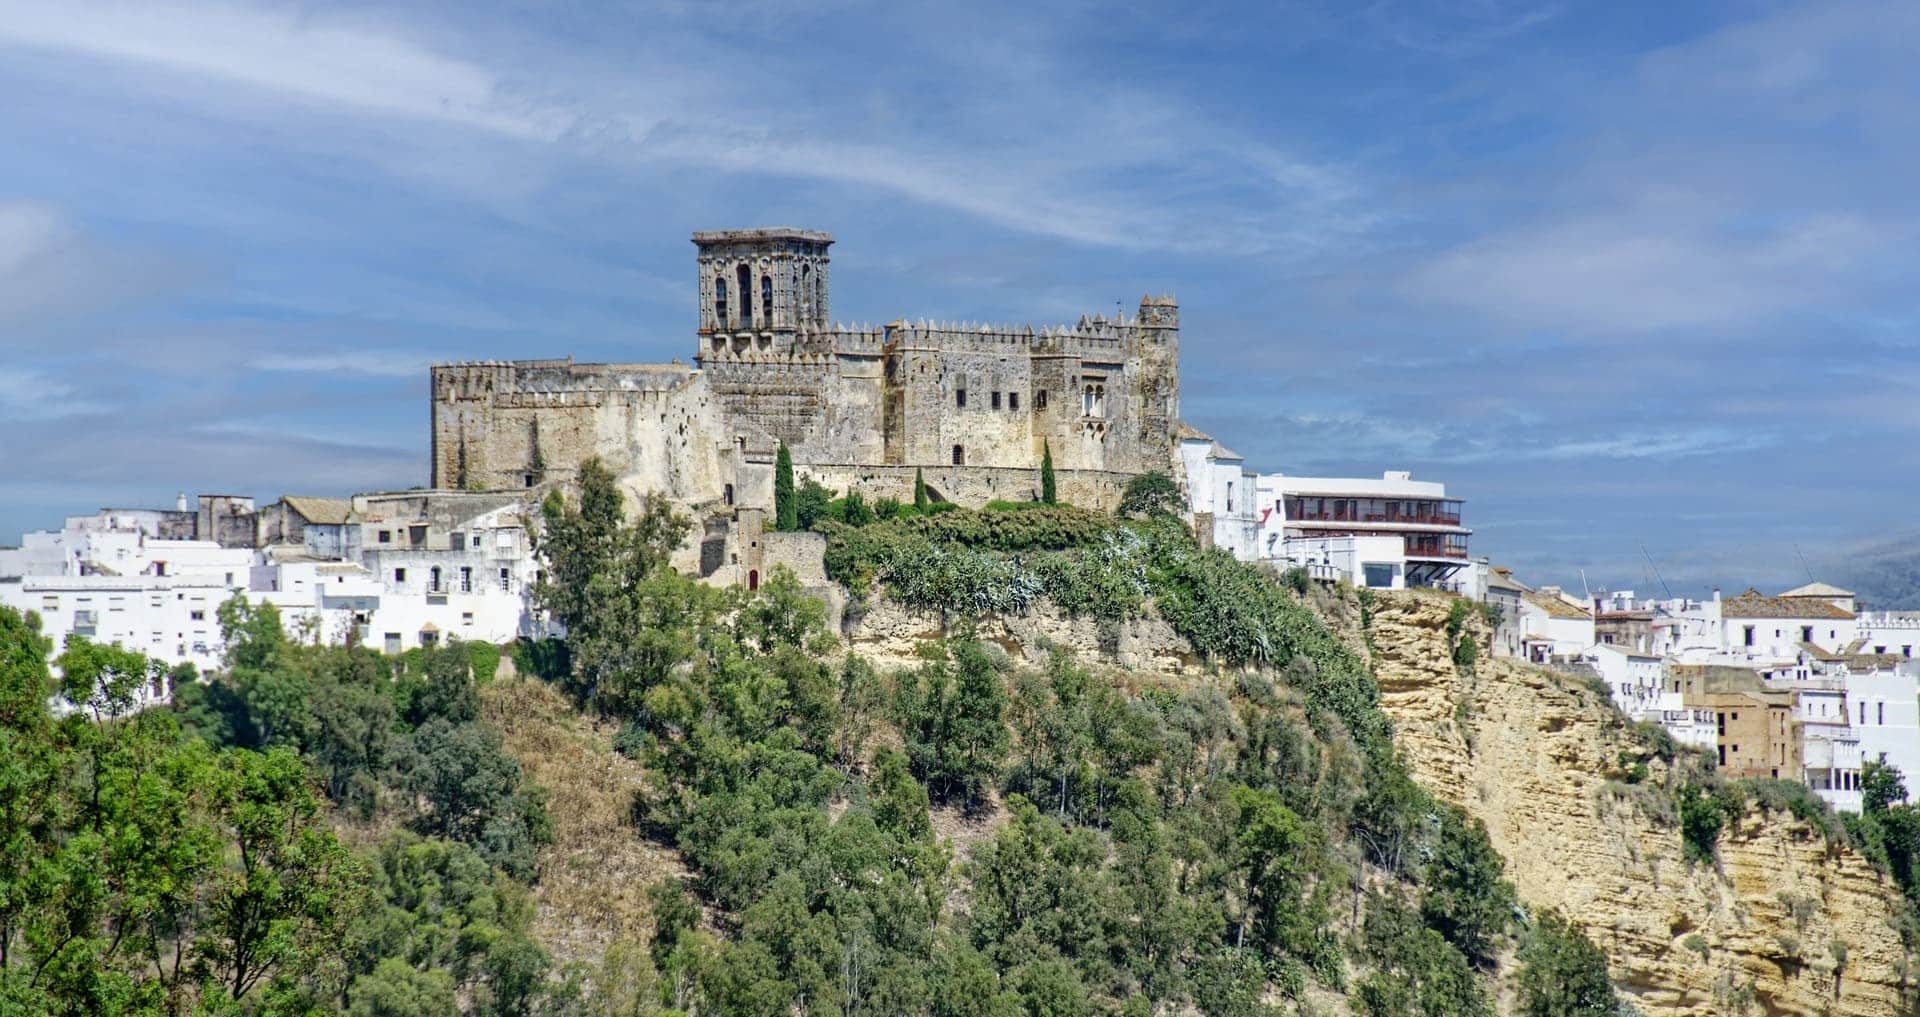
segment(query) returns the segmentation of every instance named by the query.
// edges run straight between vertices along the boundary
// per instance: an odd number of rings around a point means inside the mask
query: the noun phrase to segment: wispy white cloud
[[[1455,307],[1523,325],[1586,333],[1734,325],[1830,301],[1853,281],[1859,264],[1892,246],[1908,230],[1838,211],[1805,215],[1774,226],[1740,231],[1737,211],[1725,209],[1721,196],[1668,193],[1625,208],[1515,227],[1448,250],[1415,269],[1401,284],[1401,293],[1421,303]]]
[[[425,376],[430,363],[451,358],[397,350],[359,349],[343,348],[332,352],[272,354],[253,359],[248,365],[252,370],[266,372],[358,375],[385,378]]]
[[[0,421],[44,421],[102,413],[105,405],[88,397],[73,385],[52,378],[37,370],[0,367]]]
[[[443,56],[382,28],[355,24],[337,15],[222,3],[130,2],[49,4],[5,0],[0,3],[0,42],[133,62],[274,91],[305,100],[390,114],[457,123],[518,137],[552,137],[558,125],[514,104],[500,91],[494,76],[475,64]]]
[[[997,40],[998,68],[1020,67],[1015,79],[974,97],[971,123],[933,123],[903,131],[895,122],[864,123],[839,106],[794,93],[755,60],[718,46],[714,59],[675,58],[665,40],[644,75],[560,65],[503,70],[447,50],[457,39],[420,40],[428,34],[382,16],[232,3],[39,5],[0,0],[0,46],[29,47],[210,80],[316,107],[423,121],[541,147],[562,158],[592,158],[630,167],[668,166],[807,179],[888,192],[1008,228],[1086,244],[1152,250],[1319,250],[1329,238],[1360,236],[1377,221],[1348,170],[1302,158],[1242,129],[1229,129],[1170,99],[1171,92],[1140,92],[1113,81],[1080,77],[1044,58],[1045,39],[1017,60],[1015,32]],[[1177,207],[1146,198],[1136,184],[1140,174],[1176,180],[1198,161],[1206,161],[1210,188]],[[446,179],[449,169],[415,167],[413,171]],[[652,85],[674,81],[669,102]]]

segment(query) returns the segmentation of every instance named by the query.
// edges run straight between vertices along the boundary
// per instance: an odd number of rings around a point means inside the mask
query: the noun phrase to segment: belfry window
[[[761,285],[761,301],[762,313],[767,319],[767,325],[772,326],[773,300],[773,282],[771,276],[763,274],[760,279]]]
[[[723,329],[729,327],[728,312],[728,283],[724,276],[717,276],[715,280],[715,296],[714,300],[715,326]]]
[[[740,326],[746,328],[751,328],[753,324],[752,285],[751,270],[748,265],[742,264],[737,267],[737,274],[740,297]]]
[[[798,295],[802,321],[809,324],[813,322],[813,301],[811,265],[802,265],[799,290]]]

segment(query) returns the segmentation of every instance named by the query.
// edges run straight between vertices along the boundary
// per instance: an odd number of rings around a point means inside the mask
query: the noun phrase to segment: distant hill
[[[1832,559],[1827,566],[1819,571],[1833,582],[1857,593],[1864,606],[1874,610],[1895,609],[1920,609],[1920,534],[1913,534],[1899,539],[1865,546]]]

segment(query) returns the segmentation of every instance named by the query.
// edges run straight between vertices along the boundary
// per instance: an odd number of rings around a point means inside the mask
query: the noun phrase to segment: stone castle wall
[[[880,327],[826,324],[829,235],[781,228],[698,234],[699,310],[694,364],[577,364],[569,359],[436,365],[432,370],[432,483],[435,488],[522,489],[570,481],[582,461],[596,455],[619,475],[630,496],[659,491],[701,521],[772,508],[773,459],[780,444],[788,446],[798,470],[835,490],[909,500],[916,468],[943,499],[967,505],[1035,496],[1042,457],[1050,449],[1063,498],[1087,506],[1111,506],[1134,474],[1176,470],[1172,430],[1178,410],[1178,310],[1170,297],[1144,298],[1136,315],[1085,316],[1075,324],[1044,328],[899,321]],[[718,545],[706,535],[691,542],[687,559],[706,572]],[[739,541],[729,540],[725,566],[731,570]]]

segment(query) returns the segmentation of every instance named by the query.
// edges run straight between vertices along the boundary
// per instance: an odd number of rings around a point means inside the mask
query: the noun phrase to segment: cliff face
[[[1173,675],[1199,672],[1199,662],[1188,643],[1165,622],[1153,616],[1116,623],[1064,616],[1048,606],[1022,615],[990,615],[967,623],[979,639],[1001,645],[1014,659],[1037,665],[1045,662],[1051,646],[1067,650],[1083,660],[1107,662],[1131,671]],[[885,597],[877,597],[864,604],[849,607],[842,627],[851,647],[881,669],[917,666],[922,643],[952,635],[961,621],[944,617],[940,611],[908,607]]]
[[[1642,784],[1621,784],[1620,754],[1634,745],[1619,714],[1580,681],[1506,659],[1482,658],[1472,674],[1462,675],[1450,663],[1445,626],[1450,600],[1440,595],[1409,593],[1381,597],[1369,633],[1384,706],[1396,722],[1398,742],[1423,784],[1482,819],[1523,899],[1534,907],[1557,906],[1607,952],[1618,987],[1647,1015],[1767,1014],[1884,1015],[1906,1013],[1902,999],[1909,962],[1893,924],[1899,891],[1853,851],[1829,844],[1819,831],[1786,815],[1751,809],[1722,834],[1718,867],[1688,866],[1659,761]]]

